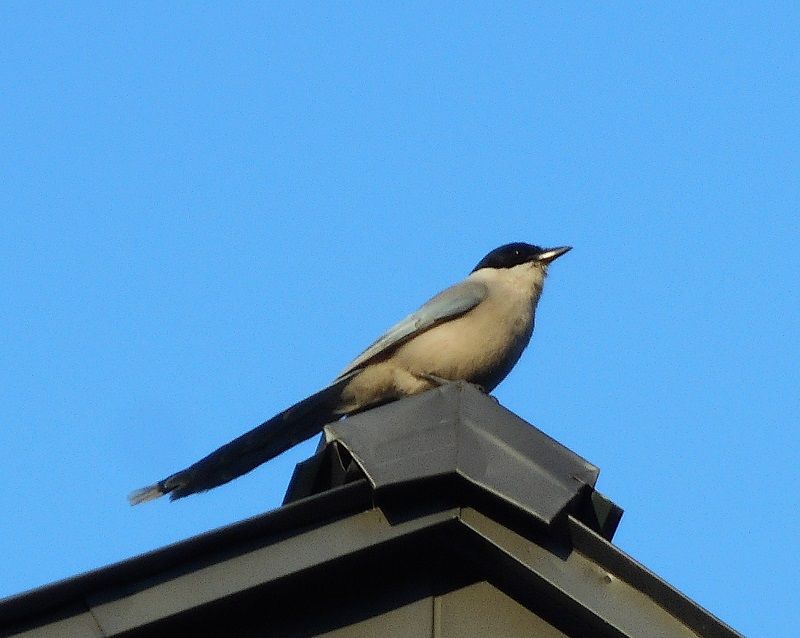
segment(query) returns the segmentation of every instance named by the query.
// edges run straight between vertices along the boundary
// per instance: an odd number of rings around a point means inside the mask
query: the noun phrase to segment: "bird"
[[[550,263],[570,250],[570,246],[546,248],[523,242],[514,242],[498,247],[484,256],[466,278],[436,295],[415,311],[390,328],[359,355],[326,387],[286,409],[193,464],[151,485],[134,491],[127,497],[132,506],[167,495],[173,500],[214,488],[235,479],[321,431],[325,425],[356,413],[432,389],[445,383],[467,381],[489,393],[506,377],[522,355],[532,336],[536,309]]]

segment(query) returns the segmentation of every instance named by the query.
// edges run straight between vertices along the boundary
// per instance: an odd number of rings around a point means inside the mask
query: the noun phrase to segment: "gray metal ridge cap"
[[[565,512],[580,495],[593,488],[599,474],[598,468],[501,405],[497,401],[467,382],[455,382],[373,409],[325,426],[325,438],[328,443],[335,441],[344,446],[360,466],[376,491],[421,480],[456,474],[482,489],[519,508],[548,525]]]

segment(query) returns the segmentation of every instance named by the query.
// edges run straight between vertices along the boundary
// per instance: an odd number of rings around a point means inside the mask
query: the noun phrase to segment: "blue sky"
[[[124,498],[130,490],[170,474],[326,383],[380,332],[443,287],[464,276],[487,251],[509,240],[576,247],[552,267],[531,347],[495,394],[502,403],[602,468],[598,488],[627,510],[614,542],[747,636],[794,636],[798,622],[798,495],[798,309],[799,11],[794,3],[628,3],[420,4],[312,3],[269,8],[259,3],[104,3],[7,3],[0,7],[0,305],[0,508],[0,538],[5,548],[0,597],[107,564],[278,506],[294,464],[310,454],[315,442],[306,443],[238,481],[206,495],[130,508]]]

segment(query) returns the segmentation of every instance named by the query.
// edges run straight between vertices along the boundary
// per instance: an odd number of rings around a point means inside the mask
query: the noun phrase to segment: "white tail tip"
[[[158,498],[164,494],[158,483],[150,486],[139,489],[132,492],[128,495],[128,500],[131,505],[135,505],[149,501]]]

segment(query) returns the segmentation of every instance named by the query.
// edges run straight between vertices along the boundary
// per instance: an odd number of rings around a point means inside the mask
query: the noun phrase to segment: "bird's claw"
[[[448,379],[429,374],[421,374],[420,377],[435,384],[438,386],[442,386],[447,384],[460,382],[457,380]],[[482,385],[476,383],[468,382],[480,391],[488,396],[492,396],[488,392]]]
[[[440,386],[454,382],[453,380],[440,377],[430,374],[421,374],[420,377],[435,384],[436,386]]]

